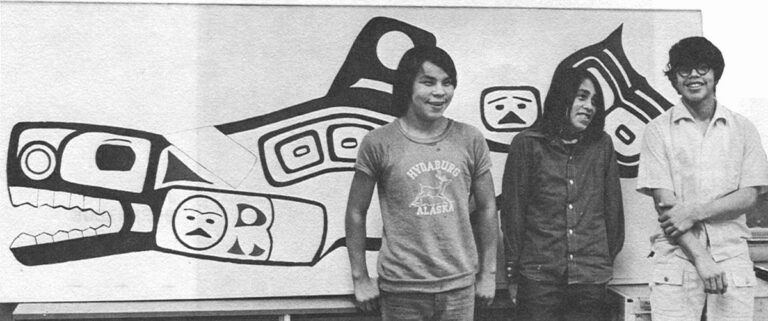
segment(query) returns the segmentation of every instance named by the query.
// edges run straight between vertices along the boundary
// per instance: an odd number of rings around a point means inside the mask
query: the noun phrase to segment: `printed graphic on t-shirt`
[[[446,161],[436,160],[428,162],[421,162],[410,168],[406,174],[410,178],[414,180],[423,175],[434,175],[438,182],[431,179],[428,180],[435,183],[428,185],[419,183],[419,191],[414,200],[409,206],[417,208],[416,215],[435,215],[448,213],[454,211],[454,203],[444,192],[452,180],[460,174],[460,170],[453,163]]]

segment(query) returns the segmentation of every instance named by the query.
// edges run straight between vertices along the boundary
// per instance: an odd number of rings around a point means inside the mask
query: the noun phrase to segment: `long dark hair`
[[[591,73],[584,69],[570,68],[565,68],[556,70],[544,103],[544,111],[542,117],[532,126],[543,132],[549,136],[558,136],[570,127],[570,110],[576,97],[577,92],[581,84],[585,79],[589,79],[593,84],[595,88],[594,101],[595,112],[589,125],[582,133],[582,139],[586,141],[597,141],[603,134],[605,118],[605,106],[602,91],[596,78]]]
[[[456,69],[453,61],[446,51],[436,46],[415,46],[406,52],[401,59],[398,66],[393,86],[392,101],[393,109],[398,111],[401,116],[406,114],[408,110],[413,88],[413,83],[424,62],[429,61],[442,69],[450,78],[454,87],[457,87]]]

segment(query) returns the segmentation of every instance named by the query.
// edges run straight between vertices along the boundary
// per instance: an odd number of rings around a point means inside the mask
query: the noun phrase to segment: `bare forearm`
[[[351,268],[353,280],[357,281],[362,279],[366,281],[369,277],[365,254],[366,242],[366,217],[375,185],[375,181],[369,176],[361,172],[356,172],[353,179],[350,189],[346,212],[345,221],[346,242]]]
[[[716,220],[725,220],[735,218],[746,212],[755,205],[758,197],[758,192],[756,188],[752,187],[747,187],[735,191],[725,196],[703,204],[698,205],[696,218],[697,222],[709,219]]]
[[[366,224],[366,217],[358,213],[348,213],[346,217],[345,227],[346,233],[346,243],[351,267],[351,271],[353,280],[365,279],[369,277],[365,254]]]
[[[692,233],[684,233],[679,237],[675,240],[680,247],[694,264],[708,258],[711,259],[711,257],[705,247],[698,240]]]
[[[724,294],[727,290],[728,282],[725,276],[725,271],[716,263],[703,244],[696,237],[693,233],[688,232],[681,235],[676,239],[678,244],[692,262],[696,269],[699,276],[703,282],[705,293]]]
[[[365,173],[358,171],[354,175],[350,189],[345,219],[346,240],[352,275],[356,306],[366,312],[378,309],[380,293],[376,284],[369,276],[365,254],[366,232],[366,217],[375,185],[375,181]]]
[[[705,258],[709,255],[706,249],[697,239],[692,233],[684,233],[677,238],[673,238],[672,241],[677,243],[686,254],[694,263],[701,259]],[[660,217],[669,209],[677,203],[675,195],[672,191],[658,189],[660,190],[654,190],[653,195],[655,206]]]
[[[490,274],[495,275],[496,271],[497,252],[499,229],[498,220],[495,214],[496,210],[495,206],[490,206],[492,207],[478,209],[478,226],[477,233],[479,233],[479,242],[478,246],[479,252],[479,269],[481,274]]]
[[[474,233],[480,234],[475,238],[479,241],[478,247],[479,263],[479,269],[481,274],[496,274],[496,258],[498,242],[499,227],[493,182],[491,173],[488,171],[475,180],[472,185],[472,191],[475,196],[477,203],[476,216],[475,220],[477,225]]]
[[[685,205],[676,204],[676,198],[673,191],[664,189],[656,189],[652,192],[656,209],[659,215],[659,220],[666,236],[672,241],[676,242],[685,253],[690,260],[692,260],[699,276],[703,282],[706,293],[713,293],[722,294],[727,291],[727,283],[724,270],[716,264],[704,245],[694,234],[689,231],[694,228],[701,223],[691,222],[687,213],[691,213],[692,208]],[[679,229],[671,219],[680,216],[686,219],[676,222],[680,225]],[[677,210],[678,214],[672,214]]]

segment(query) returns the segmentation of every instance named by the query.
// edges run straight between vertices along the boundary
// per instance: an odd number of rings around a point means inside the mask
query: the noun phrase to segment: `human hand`
[[[487,307],[491,305],[494,299],[495,295],[495,279],[493,274],[486,274],[488,275],[479,274],[476,281],[475,288],[475,300],[477,305],[481,307]]]
[[[511,300],[514,305],[517,305],[517,301],[518,285],[517,283],[510,282],[509,281],[507,290],[508,288],[509,295]]]
[[[695,206],[679,204],[674,206],[672,205],[658,204],[657,207],[659,209],[661,214],[658,219],[661,227],[666,235],[674,239],[691,229],[697,221],[696,216],[698,210]]]
[[[378,286],[370,277],[366,277],[358,280],[353,280],[354,286],[355,305],[364,312],[369,312],[379,310],[379,304],[380,294]]]
[[[724,270],[716,264],[711,257],[707,257],[694,262],[698,273],[704,284],[706,293],[719,294],[724,294],[727,290],[728,285]]]

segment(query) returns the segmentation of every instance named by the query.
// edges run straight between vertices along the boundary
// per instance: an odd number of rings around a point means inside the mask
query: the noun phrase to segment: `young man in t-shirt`
[[[478,305],[490,305],[495,293],[495,277],[498,225],[489,151],[483,135],[474,127],[446,118],[443,114],[450,103],[457,83],[455,66],[448,53],[437,47],[417,46],[405,53],[398,67],[393,92],[393,105],[403,111],[403,116],[369,133],[361,143],[349,196],[346,217],[346,233],[356,302],[363,311],[377,310],[380,303],[383,320],[423,319],[442,320],[472,320],[476,296]],[[383,227],[383,241],[378,260],[378,283],[369,277],[365,255],[366,216],[374,188],[378,187]],[[475,222],[479,242],[476,246],[471,222]],[[470,194],[474,200],[475,210],[470,214]]]

